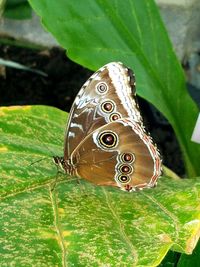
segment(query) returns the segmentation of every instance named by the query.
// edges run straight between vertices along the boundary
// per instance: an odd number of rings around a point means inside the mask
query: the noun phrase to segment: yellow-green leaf
[[[58,174],[51,155],[63,155],[63,140],[67,114],[54,108],[39,106],[0,108],[0,172],[1,176],[0,211],[0,251],[1,267],[8,266],[41,266],[134,266],[157,266],[170,249],[191,254],[199,237],[200,223],[200,182],[198,178],[191,180],[181,180],[168,177],[163,177],[159,180],[157,188],[134,193],[128,193],[109,187],[96,186],[82,180],[78,183],[77,179],[66,175]],[[58,180],[53,192],[52,190],[57,174]]]

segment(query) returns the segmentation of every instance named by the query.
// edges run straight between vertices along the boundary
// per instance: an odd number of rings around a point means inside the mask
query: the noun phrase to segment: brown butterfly
[[[112,62],[102,67],[90,77],[80,90],[72,106],[70,113],[65,136],[64,157],[54,157],[54,162],[62,167],[66,173],[83,178],[97,185],[103,185],[116,186],[127,191],[133,191],[140,189],[154,187],[158,178],[161,174],[161,162],[160,155],[149,134],[147,134],[143,125],[142,119],[135,96],[135,80],[134,75],[130,69],[118,62]]]

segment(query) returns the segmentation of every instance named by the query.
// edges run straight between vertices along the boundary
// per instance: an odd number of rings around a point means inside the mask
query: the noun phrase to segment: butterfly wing
[[[71,157],[71,163],[77,175],[93,183],[100,185],[108,185],[121,187],[123,190],[132,191],[137,189],[141,189],[145,187],[155,187],[156,181],[161,174],[161,162],[158,150],[152,142],[152,139],[144,131],[143,127],[136,121],[128,119],[120,119],[114,122],[111,122],[106,125],[102,126],[91,133],[82,141],[72,154]]]
[[[135,93],[135,80],[132,71],[126,67],[121,63],[113,62],[104,66],[90,77],[80,90],[73,104],[71,109],[65,136],[64,155],[64,159],[68,160],[71,154],[74,150],[85,137],[92,132],[102,126],[117,119],[129,117],[139,122],[142,122],[142,118],[138,109],[136,101],[134,97]]]

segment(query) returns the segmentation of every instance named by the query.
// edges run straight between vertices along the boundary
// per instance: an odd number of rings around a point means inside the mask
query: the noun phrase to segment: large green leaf
[[[121,61],[131,67],[136,72],[137,90],[138,94],[152,103],[163,113],[173,126],[183,151],[187,169],[190,176],[195,176],[200,174],[200,166],[199,162],[200,154],[200,145],[191,142],[191,136],[197,117],[198,111],[196,106],[191,99],[186,89],[184,76],[180,65],[174,53],[156,6],[152,0],[123,0],[86,0],[82,1],[76,0],[61,0],[57,1],[39,0],[29,0],[34,9],[41,17],[43,23],[47,30],[53,34],[61,45],[67,50],[67,55],[73,60],[91,69],[95,70],[104,64],[113,61]]]
[[[59,175],[55,189],[51,191],[57,174],[57,170],[51,159],[52,155],[62,155],[63,139],[67,114],[54,108],[39,106],[0,108],[0,172],[1,176],[0,207],[0,257],[1,267],[10,266],[32,266],[36,267],[49,266],[157,266],[169,249],[187,253],[191,253],[199,236],[200,224],[200,179],[186,180],[173,179],[168,177],[162,177],[159,181],[157,188],[136,193],[129,193],[108,187],[95,186],[84,181],[77,182],[76,178],[63,175]]]

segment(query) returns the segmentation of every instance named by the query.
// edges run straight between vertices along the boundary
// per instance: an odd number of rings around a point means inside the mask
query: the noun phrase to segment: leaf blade
[[[59,181],[52,193],[51,185],[57,174],[56,168],[51,160],[52,156],[46,145],[58,155],[62,155],[62,150],[66,113],[50,107],[35,106],[23,107],[0,108],[0,140],[5,140],[0,146],[0,168],[2,183],[2,188],[0,192],[0,226],[2,230],[0,234],[1,246],[0,255],[3,260],[2,266],[14,265],[27,266],[28,264],[36,266],[63,266],[73,264],[77,266],[89,266],[93,265],[102,266],[108,265],[113,266],[148,266],[157,266],[170,248],[190,254],[195,245],[194,240],[199,237],[200,221],[199,201],[200,189],[200,179],[189,180],[174,179],[167,177],[163,177],[159,180],[158,187],[154,189],[131,194],[109,187],[95,186],[82,180],[80,185],[76,180],[66,175],[65,177],[59,175]],[[48,160],[35,163],[30,172],[26,164],[32,158],[39,159],[46,154]],[[8,157],[12,154],[12,158]]]

